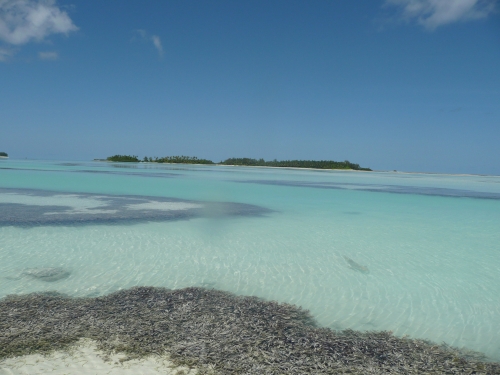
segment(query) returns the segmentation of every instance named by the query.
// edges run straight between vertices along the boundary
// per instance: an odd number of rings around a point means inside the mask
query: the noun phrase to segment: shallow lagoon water
[[[0,296],[54,290],[76,296],[96,296],[137,285],[163,286],[170,288],[201,286],[295,304],[310,310],[320,324],[335,329],[382,330],[480,351],[496,361],[500,358],[500,177],[394,173],[325,171],[240,167],[24,161],[2,160],[0,164],[0,211]],[[52,282],[22,276],[24,270],[59,266],[72,272],[69,277]],[[352,267],[346,258],[368,268],[368,273]],[[7,209],[18,214],[17,220],[4,220]],[[35,211],[39,219],[31,220]]]

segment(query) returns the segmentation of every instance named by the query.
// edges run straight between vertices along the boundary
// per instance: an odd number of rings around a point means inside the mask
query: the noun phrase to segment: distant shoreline
[[[324,170],[356,170],[371,171],[371,169],[362,167],[358,164],[346,160],[342,161],[326,160],[300,160],[296,159],[290,160],[266,160],[262,158],[258,159],[250,158],[229,158],[216,163],[211,160],[196,157],[180,155],[175,156],[153,157],[144,156],[141,160],[137,155],[116,155],[106,157],[106,161],[119,162],[148,162],[174,164],[194,164],[219,165],[242,166],[272,167],[285,168],[313,169]],[[101,159],[93,159],[101,161]]]
[[[235,165],[222,164],[218,163],[210,164],[208,165],[212,166],[233,167],[247,167],[258,168],[285,169],[302,170],[325,171],[335,171],[358,172],[392,173],[403,174],[441,175],[452,176],[470,176],[493,177],[500,177],[500,175],[486,174],[462,173],[431,172],[413,171],[387,170],[373,170],[369,171],[365,170],[345,169],[328,169],[316,168],[294,167],[283,167],[261,166]],[[192,165],[205,166],[208,164],[182,163],[164,163],[148,162],[140,161],[136,164],[155,164],[178,165]],[[94,162],[98,162],[121,163],[104,159],[93,159]]]
[[[174,165],[186,165],[207,166],[234,167],[259,168],[280,169],[306,170],[323,171],[335,171],[358,172],[393,172],[391,171],[380,171],[366,170],[346,169],[338,168],[340,169],[328,168],[321,168],[299,167],[286,167],[264,166],[245,165],[229,164],[224,164],[216,163],[212,164],[198,163],[166,163],[148,162],[140,161],[134,163],[141,164],[151,164]],[[129,163],[131,162],[126,162],[112,161],[104,159],[94,159],[91,161],[97,162],[120,163]]]
[[[216,163],[218,164],[214,164],[215,166],[230,167],[241,167],[258,168],[281,169],[305,170],[324,171],[345,171],[349,172],[353,171],[356,172],[373,172],[371,169],[370,171],[366,170],[346,169],[341,168],[337,169],[333,168],[322,168],[300,167],[287,167],[265,166],[259,166],[247,165],[225,164],[220,164]],[[172,164],[176,164],[174,163],[169,163]]]

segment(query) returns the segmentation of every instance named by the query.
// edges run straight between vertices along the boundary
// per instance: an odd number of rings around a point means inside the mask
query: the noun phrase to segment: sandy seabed
[[[88,375],[154,375],[158,374],[169,375],[194,375],[199,371],[183,366],[175,366],[166,355],[154,355],[138,359],[129,359],[123,354],[108,355],[98,349],[95,341],[88,339],[82,339],[74,346],[68,350],[54,352],[48,355],[34,354],[4,359],[0,363],[0,375],[40,375],[44,374],[63,375],[73,374]]]

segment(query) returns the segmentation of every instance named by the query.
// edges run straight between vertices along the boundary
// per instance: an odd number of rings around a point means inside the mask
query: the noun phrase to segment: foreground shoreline
[[[0,361],[0,374],[19,375],[43,375],[47,374],[56,375],[65,375],[70,374],[87,375],[194,375],[198,373],[197,369],[173,364],[168,355],[152,355],[141,358],[131,359],[122,353],[109,354],[99,349],[96,341],[89,339],[82,339],[63,350],[57,350],[50,353],[40,354],[39,353],[7,358]]]
[[[309,313],[296,306],[261,300],[255,297],[241,297],[222,291],[199,288],[188,288],[176,290],[148,287],[137,287],[96,298],[73,298],[55,293],[43,293],[6,297],[0,301],[0,365],[24,356],[70,351],[82,340],[92,340],[98,350],[110,356],[123,355],[129,360],[168,357],[174,367],[184,366],[201,374],[302,374],[306,373],[325,374],[339,373],[362,374],[440,374],[444,373],[465,374],[500,374],[500,363],[490,362],[479,353],[456,349],[423,340],[395,337],[389,332],[334,331],[330,329],[318,327]]]

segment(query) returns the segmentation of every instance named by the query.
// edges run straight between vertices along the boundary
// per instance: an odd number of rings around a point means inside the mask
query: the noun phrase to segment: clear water
[[[0,160],[0,167],[0,270],[0,297],[10,294],[54,290],[76,296],[96,296],[137,285],[148,285],[175,288],[202,286],[299,305],[310,311],[320,324],[334,329],[383,330],[483,352],[495,361],[500,359],[500,177],[484,176],[323,171],[259,168],[140,164],[76,163]],[[179,209],[208,205],[207,201],[250,204],[258,211],[242,209],[236,216],[225,211],[196,211],[190,216],[176,216]],[[71,271],[69,278],[49,282],[26,276],[22,270],[42,267],[62,267]],[[28,219],[33,217],[48,218],[52,213],[35,211],[41,207],[62,218],[55,226],[51,221],[11,222],[6,217],[19,208]],[[131,196],[140,196],[148,202],[138,216],[113,218],[109,211],[131,212]],[[149,214],[155,204],[159,205],[155,212],[170,209],[176,215],[150,219]],[[102,202],[111,196],[116,198],[111,209]],[[78,221],[74,217],[92,217],[100,220]],[[177,206],[158,202],[175,198]]]

